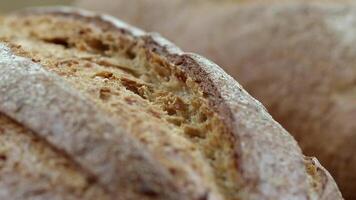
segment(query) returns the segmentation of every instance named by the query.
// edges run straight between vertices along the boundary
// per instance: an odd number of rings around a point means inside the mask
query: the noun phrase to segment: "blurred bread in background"
[[[40,0],[1,0],[0,3],[0,13],[6,13],[11,11],[16,10],[23,8],[29,7],[40,6],[44,6],[63,5],[69,5],[73,3],[75,1],[73,0],[46,0],[48,1]]]
[[[354,44],[356,40],[356,8],[352,2],[300,1],[291,2],[279,1],[272,3],[267,2],[237,3],[239,1],[227,1],[153,0],[149,1],[141,0],[124,0],[112,1],[80,0],[79,6],[91,9],[108,12],[147,30],[159,32],[188,51],[196,52],[204,55],[221,65],[243,85],[253,96],[262,101],[274,118],[296,137],[304,151],[308,155],[316,155],[331,172],[337,181],[345,199],[356,199],[356,195],[354,191],[356,187],[356,116],[356,48]]]

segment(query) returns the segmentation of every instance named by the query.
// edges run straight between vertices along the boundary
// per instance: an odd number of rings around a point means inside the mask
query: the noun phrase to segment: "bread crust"
[[[105,200],[109,199],[101,187],[96,182],[90,182],[84,171],[81,170],[75,165],[62,156],[61,152],[49,147],[47,143],[33,135],[29,130],[25,129],[4,115],[0,114],[0,175],[1,179],[0,184],[0,199],[11,199],[15,200],[30,199],[36,199],[40,200],[49,199],[69,199],[67,200],[82,199],[95,200],[100,199]]]
[[[110,118],[79,96],[68,86],[63,83],[60,78],[43,70],[40,66],[28,60],[14,55],[2,44],[0,54],[1,61],[0,76],[0,88],[2,96],[0,98],[0,111],[26,126],[58,148],[62,149],[68,154],[112,194],[121,195],[126,193],[116,189],[123,185],[122,180],[130,180],[129,176],[139,177],[138,185],[154,184],[154,187],[163,187],[163,199],[193,199],[189,194],[180,194],[179,189],[163,167],[157,166],[143,147],[136,144],[135,139],[113,125]],[[98,25],[119,30],[123,33],[145,41],[145,48],[163,57],[180,68],[201,87],[214,110],[220,115],[236,141],[235,145],[238,170],[241,176],[242,186],[240,199],[324,199],[325,194],[333,193],[338,199],[342,199],[340,192],[330,176],[323,180],[326,186],[323,190],[317,191],[313,187],[310,180],[311,176],[307,173],[302,154],[294,139],[268,114],[263,106],[246,92],[242,88],[233,78],[229,76],[215,64],[200,56],[184,52],[157,34],[147,34],[120,21],[104,15],[97,15],[84,11],[67,8],[43,8],[24,12],[16,15],[37,14],[46,14],[76,18],[86,23],[94,23]],[[93,132],[98,129],[107,130],[108,135],[97,138]],[[119,155],[100,153],[103,157],[97,160],[97,152],[110,152],[112,148]],[[61,121],[62,125],[52,125],[55,123],[43,123],[43,121],[52,122]],[[78,123],[82,131],[74,137],[74,133],[78,130]],[[101,144],[91,146],[95,149],[87,148],[88,144]],[[138,166],[146,166],[145,171]],[[113,143],[111,139],[120,138]],[[130,171],[132,165],[137,167]],[[130,198],[123,195],[123,199]],[[33,91],[29,95],[27,91]],[[130,169],[125,167],[130,165]],[[27,96],[28,100],[24,101]]]

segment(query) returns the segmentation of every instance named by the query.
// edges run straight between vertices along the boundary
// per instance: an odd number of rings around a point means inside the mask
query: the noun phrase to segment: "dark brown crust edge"
[[[214,108],[220,115],[230,129],[237,141],[236,146],[236,155],[238,159],[238,169],[241,175],[244,186],[241,193],[243,198],[250,199],[288,199],[292,198],[305,199],[309,199],[315,195],[308,179],[300,149],[292,137],[277,123],[267,113],[261,104],[248,95],[236,81],[221,70],[218,66],[204,58],[193,54],[186,54],[172,44],[156,34],[147,34],[137,29],[131,27],[117,20],[105,15],[95,15],[89,12],[70,8],[43,8],[24,12],[31,13],[61,15],[71,17],[75,17],[99,24],[121,31],[123,34],[127,34],[144,40],[148,49],[166,58],[172,63],[178,66],[193,78],[203,89]],[[328,190],[316,195],[321,199],[326,199],[324,194],[337,194],[338,199],[342,199],[337,187],[333,180],[327,181],[330,186]]]

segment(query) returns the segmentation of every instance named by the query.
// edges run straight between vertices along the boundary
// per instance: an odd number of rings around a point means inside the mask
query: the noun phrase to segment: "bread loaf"
[[[0,199],[156,199],[173,200],[300,199],[343,199],[331,176],[315,159],[304,157],[295,141],[266,111],[261,104],[245,92],[240,85],[216,65],[204,58],[194,54],[185,53],[157,34],[148,34],[111,17],[67,8],[41,8],[15,13],[1,18],[0,39],[0,125]]]
[[[297,140],[306,154],[317,156],[335,178],[338,183],[343,194],[346,199],[356,199],[356,194],[354,190],[356,186],[356,157],[354,153],[356,146],[356,99],[355,95],[356,81],[354,37],[355,33],[354,26],[356,22],[355,7],[354,3],[345,1],[328,2],[316,0],[312,2],[297,0],[292,3],[280,3],[284,0],[264,3],[252,1],[241,4],[233,3],[190,1],[185,0],[167,1],[161,1],[157,0],[148,2],[139,0],[131,1],[109,1],[105,4],[87,0],[82,0],[80,5],[93,9],[109,11],[132,23],[149,30],[158,31],[187,50],[197,52],[210,58],[222,66],[242,84],[248,91],[265,105],[275,119],[283,125]],[[145,15],[140,15],[144,10]]]

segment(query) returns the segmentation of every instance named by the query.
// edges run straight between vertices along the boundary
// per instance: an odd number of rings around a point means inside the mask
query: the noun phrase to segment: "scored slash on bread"
[[[12,14],[1,19],[0,37],[2,41],[0,52],[0,112],[4,114],[5,123],[19,123],[14,126],[31,130],[32,137],[40,138],[42,143],[67,162],[83,181],[82,186],[61,185],[74,198],[90,198],[89,190],[100,199],[232,199],[343,199],[330,175],[315,162],[305,159],[295,141],[266,111],[261,104],[245,92],[238,83],[215,64],[197,55],[183,52],[157,34],[147,34],[110,17],[67,8],[41,8]],[[36,172],[28,176],[24,176],[27,166],[20,163],[20,179],[11,184],[20,184],[30,180],[49,181],[57,190],[58,179],[50,169],[39,176]],[[40,199],[51,193],[50,188],[39,190],[35,186],[18,199],[26,199],[28,194]],[[0,177],[5,173],[0,163]],[[37,158],[45,165],[46,160]],[[8,191],[6,186],[0,191]],[[1,129],[5,133],[11,130]],[[14,174],[17,169],[10,169]]]

